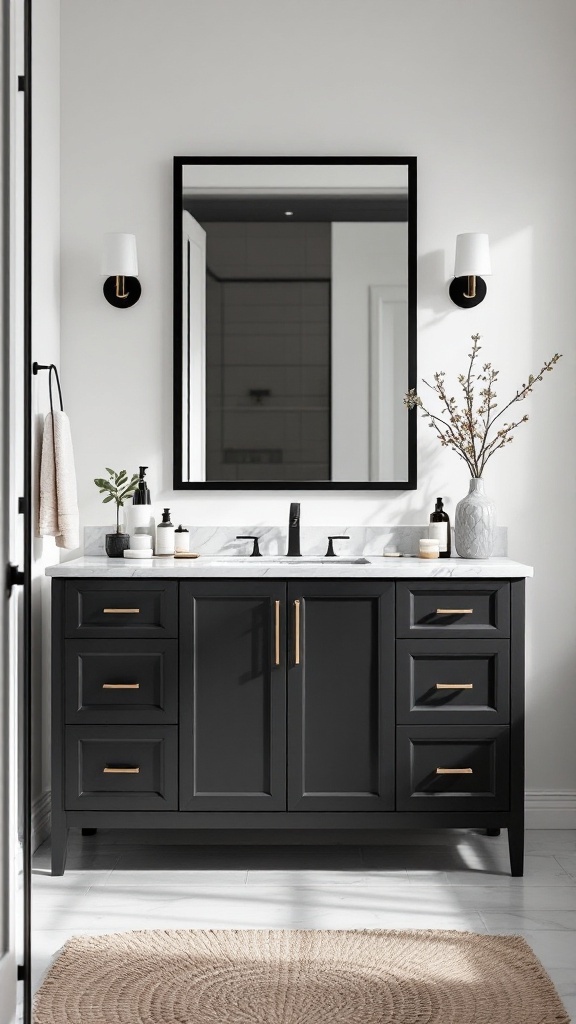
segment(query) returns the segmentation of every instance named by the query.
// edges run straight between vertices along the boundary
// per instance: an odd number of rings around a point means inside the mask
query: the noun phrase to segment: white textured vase
[[[495,504],[484,494],[484,481],[480,478],[471,478],[469,488],[469,493],[457,504],[455,512],[455,547],[459,556],[465,558],[487,558],[491,555],[494,545],[496,522]]]

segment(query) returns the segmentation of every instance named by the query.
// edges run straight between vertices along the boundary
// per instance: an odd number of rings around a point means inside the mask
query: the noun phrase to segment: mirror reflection
[[[410,162],[346,163],[205,163],[183,160],[177,167],[176,216],[180,224],[176,264],[175,407],[175,486],[235,486],[335,485],[410,486],[410,420],[402,401],[415,368],[410,357],[410,306],[414,299],[410,270]]]

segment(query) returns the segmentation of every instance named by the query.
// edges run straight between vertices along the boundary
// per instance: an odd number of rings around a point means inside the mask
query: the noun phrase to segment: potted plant
[[[122,557],[124,552],[129,546],[129,535],[121,529],[120,520],[120,510],[126,500],[132,496],[138,485],[138,474],[133,474],[129,481],[125,469],[117,473],[112,469],[105,467],[110,479],[100,478],[95,478],[94,482],[99,489],[99,493],[107,495],[103,498],[103,503],[109,503],[113,501],[116,503],[116,532],[107,534],[105,542],[106,552],[109,557]]]
[[[458,555],[467,558],[488,558],[493,550],[495,524],[495,505],[485,494],[483,475],[485,467],[494,454],[513,440],[513,430],[529,419],[527,413],[514,422],[502,421],[501,417],[516,403],[525,400],[532,391],[536,382],[542,381],[545,372],[550,372],[561,357],[558,353],[545,363],[536,375],[530,374],[527,383],[523,383],[510,400],[496,413],[497,406],[495,386],[499,372],[488,362],[480,368],[475,366],[480,349],[480,334],[472,335],[472,350],[469,354],[468,372],[458,375],[457,380],[464,396],[461,408],[446,389],[445,371],[434,373],[434,384],[423,381],[437,396],[440,404],[440,413],[430,412],[414,388],[405,395],[404,403],[409,409],[420,408],[424,417],[429,418],[429,426],[434,428],[442,446],[452,448],[466,464],[471,474],[469,493],[456,505],[455,524],[455,545]]]

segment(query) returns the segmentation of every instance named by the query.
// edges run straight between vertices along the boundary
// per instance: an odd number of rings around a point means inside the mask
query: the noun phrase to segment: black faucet
[[[288,546],[287,557],[301,556],[300,545],[300,503],[290,503],[288,534]]]

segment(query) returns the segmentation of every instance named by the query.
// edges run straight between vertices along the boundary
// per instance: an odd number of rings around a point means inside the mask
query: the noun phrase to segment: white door
[[[184,480],[201,481],[206,480],[206,405],[205,401],[206,355],[206,232],[188,211],[184,211],[182,239],[183,294],[182,327],[182,378],[183,382],[182,435],[182,472]]]

